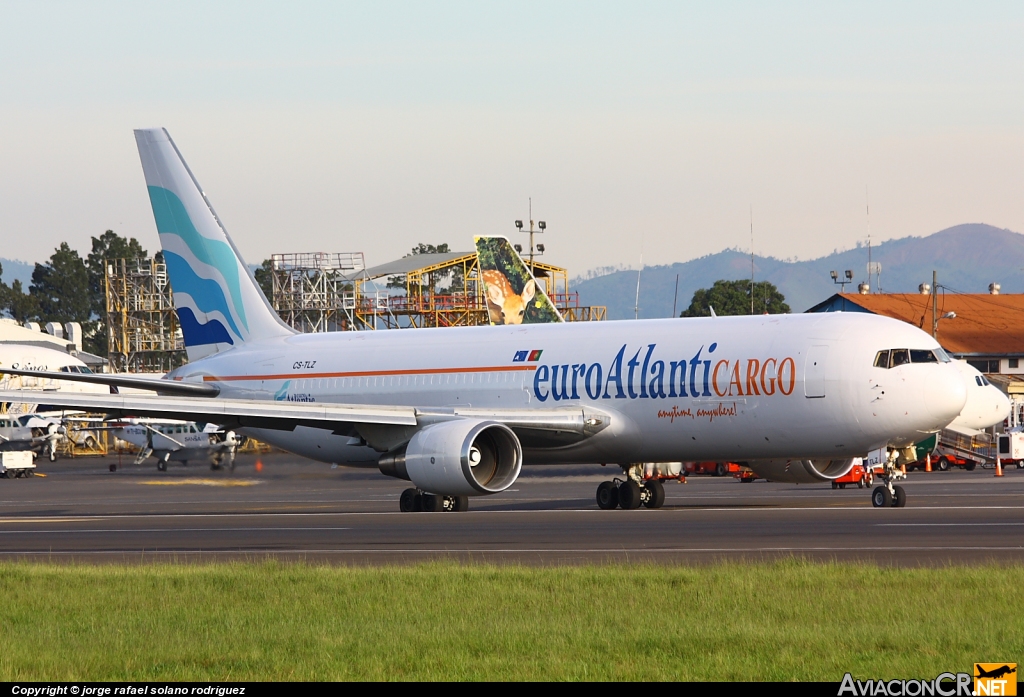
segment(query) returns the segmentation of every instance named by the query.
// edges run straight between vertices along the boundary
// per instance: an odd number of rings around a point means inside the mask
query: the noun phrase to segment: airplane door
[[[830,346],[824,345],[810,346],[805,363],[804,376],[804,384],[805,398],[820,398],[825,396],[825,363]]]

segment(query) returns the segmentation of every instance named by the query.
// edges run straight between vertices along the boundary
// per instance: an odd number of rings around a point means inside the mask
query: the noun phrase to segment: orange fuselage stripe
[[[442,368],[393,370],[348,372],[303,373],[259,375],[204,376],[204,381],[211,382],[234,381],[253,381],[295,379],[309,379],[388,376],[471,373],[522,371],[533,371],[538,367],[534,365],[518,366]]]

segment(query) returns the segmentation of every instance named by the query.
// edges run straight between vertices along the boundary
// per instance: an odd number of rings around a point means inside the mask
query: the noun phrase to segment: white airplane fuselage
[[[778,458],[850,458],[886,445],[908,445],[945,426],[957,416],[967,400],[963,378],[949,362],[914,363],[891,368],[873,367],[877,352],[889,349],[939,349],[933,338],[910,325],[878,315],[832,314],[730,317],[308,334],[246,343],[190,363],[170,373],[169,378],[217,384],[224,398],[376,405],[413,404],[423,412],[456,413],[460,410],[522,410],[578,407],[609,416],[610,426],[582,442],[556,447],[534,447],[524,441],[524,464],[661,462],[687,460],[748,460]],[[242,432],[315,460],[375,467],[381,453],[349,436],[301,426],[292,431],[249,428]]]
[[[151,447],[157,457],[169,452],[174,459],[187,459],[190,454],[193,459],[206,454],[211,449],[210,436],[197,428],[192,424],[180,423],[170,427],[170,432],[165,435],[161,429],[169,427],[163,424],[131,424],[115,430],[115,436],[140,448]]]

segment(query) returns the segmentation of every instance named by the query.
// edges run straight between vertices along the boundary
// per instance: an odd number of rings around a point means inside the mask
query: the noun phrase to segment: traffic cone
[[[901,473],[905,475],[906,473],[906,467],[905,463],[903,464],[901,464],[900,467]]]
[[[1001,465],[1001,461],[998,457],[996,460],[996,468],[995,477],[1000,477],[1004,476],[1003,469]]]
[[[931,457],[929,452],[926,456],[926,463],[925,472],[932,472]]]

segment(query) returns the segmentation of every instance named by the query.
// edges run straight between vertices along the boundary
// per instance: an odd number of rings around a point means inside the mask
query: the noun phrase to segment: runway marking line
[[[961,527],[984,526],[1024,526],[1024,522],[985,522],[981,523],[878,523],[874,525],[877,527]]]
[[[220,532],[256,532],[279,531],[285,532],[300,531],[340,531],[353,529],[348,527],[269,527],[219,528],[172,528],[148,529],[133,529],[129,528],[109,529],[71,529],[49,530],[8,530],[0,531],[0,535],[7,534],[11,535],[34,534],[99,534],[116,533],[120,534],[147,533]]]

